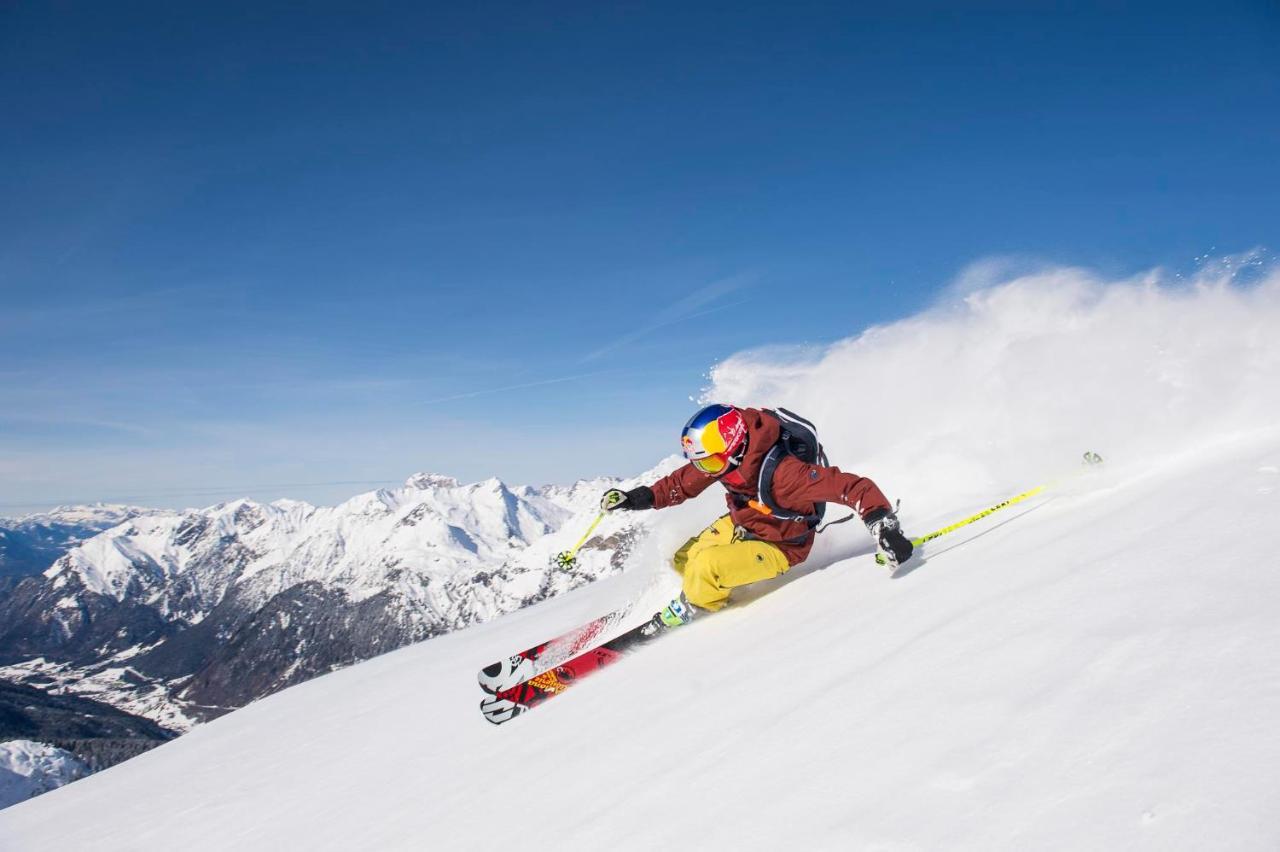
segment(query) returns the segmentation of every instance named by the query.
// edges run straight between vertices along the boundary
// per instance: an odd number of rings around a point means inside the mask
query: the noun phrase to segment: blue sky
[[[1043,4],[1000,4],[397,4],[126,4],[5,4],[0,14],[0,284],[0,515],[65,501],[125,499],[152,505],[196,505],[242,494],[330,501],[419,470],[532,482],[638,471],[669,451],[711,364],[747,346],[823,343],[922,309],[971,262],[1007,255],[1094,266],[1108,273],[1193,264],[1198,255],[1276,246],[1280,184],[1280,9],[1273,3]]]

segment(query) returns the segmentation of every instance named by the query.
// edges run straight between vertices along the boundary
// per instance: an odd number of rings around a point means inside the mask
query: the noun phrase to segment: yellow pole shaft
[[[1030,498],[1044,491],[1047,486],[1041,485],[1006,500],[968,517],[920,537],[910,539],[915,547],[982,519],[996,512]]]
[[[576,555],[577,552],[585,542],[601,521],[605,515],[605,511],[601,511],[596,517],[586,531],[570,550],[567,552],[571,558]]]

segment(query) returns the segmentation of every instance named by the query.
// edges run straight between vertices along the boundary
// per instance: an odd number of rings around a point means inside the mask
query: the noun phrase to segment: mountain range
[[[41,574],[24,578],[0,600],[0,678],[51,692],[87,696],[179,732],[288,686],[392,649],[481,622],[622,570],[647,520],[642,516],[609,519],[587,544],[573,569],[553,568],[551,555],[572,545],[595,513],[598,497],[613,481],[583,481],[572,486],[510,487],[496,479],[466,485],[444,475],[416,474],[400,488],[366,492],[332,508],[288,500],[265,503],[244,499],[188,511],[120,509],[117,523],[74,544]],[[70,525],[24,519],[9,529],[70,529]],[[103,508],[82,514],[107,524],[111,519]]]

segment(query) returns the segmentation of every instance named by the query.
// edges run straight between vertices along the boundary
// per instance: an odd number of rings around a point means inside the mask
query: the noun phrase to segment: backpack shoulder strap
[[[757,495],[759,499],[770,511],[775,516],[786,516],[786,511],[779,506],[773,498],[772,489],[772,481],[778,464],[785,455],[785,450],[781,443],[777,443],[769,450],[762,461],[757,484]]]
[[[812,528],[817,526],[825,514],[825,504],[817,504],[815,514],[799,514],[780,505],[774,497],[772,488],[773,480],[778,466],[784,458],[791,455],[780,441],[769,450],[762,462],[757,485],[757,494],[761,503],[770,510],[771,515],[782,520],[803,520]]]

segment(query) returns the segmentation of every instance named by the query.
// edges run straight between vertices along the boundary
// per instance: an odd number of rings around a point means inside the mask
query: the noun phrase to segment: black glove
[[[888,509],[877,509],[867,514],[863,519],[870,533],[877,540],[880,550],[894,566],[904,563],[911,557],[914,548],[910,540],[902,533],[899,521],[895,514]]]
[[[628,491],[622,491],[618,489],[610,489],[602,496],[601,503],[602,511],[610,512],[618,510],[637,510],[653,508],[654,496],[652,489],[647,486],[642,486]]]

